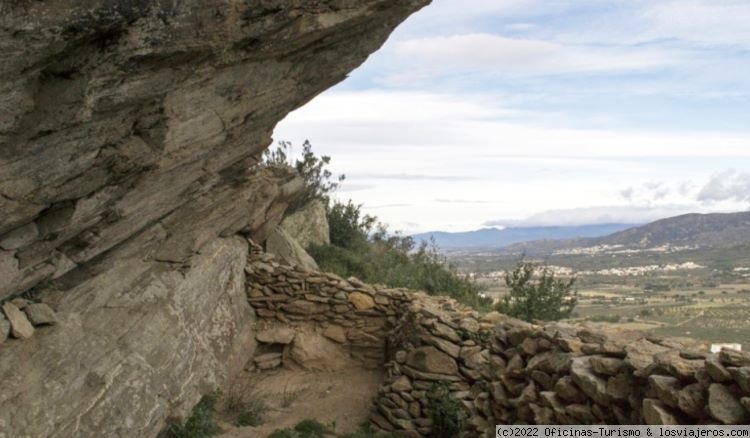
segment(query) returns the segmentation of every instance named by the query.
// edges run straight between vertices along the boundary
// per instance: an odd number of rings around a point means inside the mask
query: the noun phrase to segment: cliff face
[[[274,125],[291,111],[342,79],[382,44],[396,25],[430,0],[208,0],[188,3],[177,0],[14,0],[0,3],[0,208],[0,301],[26,293],[53,305],[61,322],[25,341],[7,340],[0,349],[0,430],[14,436],[112,436],[155,435],[168,415],[189,409],[203,390],[222,381],[244,358],[251,343],[246,329],[253,316],[248,304],[234,295],[242,289],[246,243],[237,234],[262,237],[275,227],[299,183],[252,169],[260,154],[269,144]]]

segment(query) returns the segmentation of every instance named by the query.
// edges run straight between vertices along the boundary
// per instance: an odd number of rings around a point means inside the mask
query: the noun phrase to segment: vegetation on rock
[[[327,210],[331,236],[331,245],[312,246],[309,251],[323,271],[333,272],[344,277],[354,276],[366,282],[384,284],[391,287],[402,287],[424,291],[432,295],[446,295],[478,309],[489,309],[490,301],[481,295],[481,288],[469,278],[458,273],[453,267],[449,265],[434,245],[423,244],[417,245],[411,237],[389,232],[383,224],[378,223],[377,218],[362,213],[360,205],[356,205],[351,202],[343,203],[337,201],[330,203]]]
[[[326,168],[332,159],[328,156],[316,156],[312,150],[312,144],[307,140],[303,143],[301,157],[292,161],[291,155],[293,146],[291,142],[285,141],[280,141],[276,149],[267,149],[264,153],[263,165],[270,167],[293,168],[304,179],[305,183],[303,191],[289,207],[288,212],[293,212],[306,205],[317,198],[329,203],[331,193],[338,189],[345,178],[343,174],[338,176],[335,181],[331,181],[333,174]]]
[[[432,430],[429,438],[459,438],[463,436],[466,414],[460,401],[452,397],[450,389],[445,382],[439,382],[432,385],[428,395],[429,399],[429,406],[433,423]]]
[[[220,434],[222,431],[216,423],[214,417],[218,395],[217,393],[212,393],[203,396],[199,402],[195,405],[189,418],[183,423],[178,421],[174,421],[168,424],[166,429],[159,435],[165,438],[201,438],[208,437]]]
[[[292,429],[287,428],[274,431],[268,438],[324,438],[328,437],[333,438],[373,438],[377,436],[379,438],[388,438],[395,437],[395,435],[381,433],[376,435],[369,424],[363,424],[356,432],[345,434],[335,434],[335,424],[331,424],[327,425],[313,419],[307,419],[300,422]]]
[[[450,266],[434,245],[424,243],[418,246],[411,237],[389,232],[386,226],[378,221],[377,217],[362,213],[362,205],[355,204],[350,200],[346,203],[331,199],[330,195],[339,188],[344,179],[344,174],[334,179],[332,172],[326,169],[332,159],[327,156],[316,156],[309,141],[303,143],[302,158],[292,160],[290,156],[292,148],[291,143],[282,141],[276,149],[267,151],[264,158],[265,165],[273,167],[293,167],[305,181],[305,188],[302,195],[295,202],[296,208],[300,208],[316,198],[325,202],[330,232],[330,245],[313,245],[307,249],[323,272],[331,272],[344,277],[354,276],[367,283],[378,283],[393,287],[402,287],[424,291],[432,295],[447,295],[475,308],[489,310],[492,301],[481,295],[482,289],[469,278],[458,273],[454,267]]]
[[[497,310],[508,315],[528,321],[537,320],[559,320],[570,316],[577,303],[575,287],[576,278],[561,279],[556,277],[554,273],[546,267],[541,267],[533,262],[520,261],[514,270],[505,273],[505,281],[509,291],[496,306]]]

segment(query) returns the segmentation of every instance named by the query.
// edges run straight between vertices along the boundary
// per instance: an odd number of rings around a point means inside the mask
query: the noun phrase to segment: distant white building
[[[742,349],[741,344],[737,343],[714,343],[716,344],[711,344],[710,349],[711,353],[717,353],[721,351],[723,349],[729,349],[738,351],[742,351]]]

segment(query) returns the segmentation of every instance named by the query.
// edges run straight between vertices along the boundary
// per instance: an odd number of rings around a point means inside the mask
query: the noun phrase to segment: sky
[[[276,128],[274,139],[290,141],[299,149],[307,138],[317,154],[332,156],[330,170],[347,178],[336,196],[343,201],[351,199],[394,229],[409,233],[432,231],[465,231],[490,226],[564,226],[603,223],[643,223],[683,213],[745,211],[750,203],[750,0],[434,0],[432,4],[411,17],[395,31],[386,44],[343,82],[291,114]]]

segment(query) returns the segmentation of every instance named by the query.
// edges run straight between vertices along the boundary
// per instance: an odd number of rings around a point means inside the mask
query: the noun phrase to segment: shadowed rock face
[[[0,5],[0,95],[0,241],[15,231],[12,242],[0,245],[1,298],[29,289],[42,281],[60,277],[157,223],[171,236],[160,258],[181,262],[211,236],[247,227],[247,212],[241,204],[254,190],[246,183],[247,169],[270,143],[273,126],[288,113],[343,78],[381,44],[396,25],[428,0],[217,1],[183,2],[171,0],[65,1],[17,0]]]
[[[187,412],[202,392],[220,384],[251,348],[246,326],[254,318],[248,304],[232,295],[244,280],[241,269],[248,245],[235,234],[241,233],[261,240],[278,224],[300,181],[251,168],[271,141],[272,129],[286,114],[341,80],[381,45],[395,26],[430,0],[197,0],[17,0],[0,2],[0,218],[0,301],[27,292],[54,306],[60,320],[57,326],[38,330],[30,341],[9,340],[0,347],[0,429],[14,436],[135,436],[154,436],[168,415]]]

